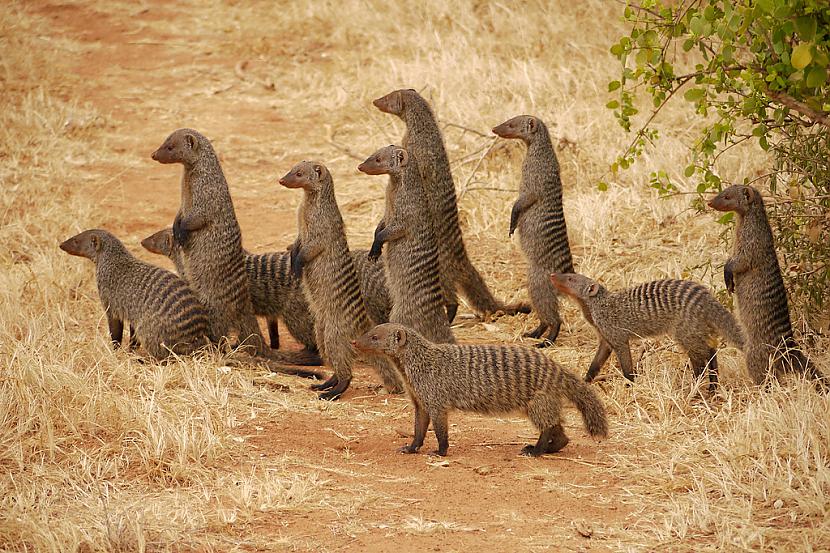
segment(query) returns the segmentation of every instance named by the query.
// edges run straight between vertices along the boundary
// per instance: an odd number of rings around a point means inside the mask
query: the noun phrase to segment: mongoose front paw
[[[419,447],[411,445],[401,446],[398,450],[399,453],[408,454],[414,454],[418,452]]]
[[[175,220],[172,228],[173,232],[174,242],[180,246],[184,246],[187,240],[189,233],[183,226],[181,222],[181,217],[177,216]]]
[[[339,399],[343,392],[334,388],[324,392],[318,395],[318,399],[326,401],[335,401]]]
[[[294,278],[301,279],[302,275],[303,267],[300,254],[292,250],[290,258],[291,272]]]
[[[735,284],[734,286],[734,275],[731,269],[728,264],[724,268],[724,279],[727,291],[731,294],[734,293]]]
[[[537,451],[536,445],[526,445],[521,450],[520,454],[524,456],[537,457],[541,456],[544,453],[541,451]]]
[[[370,250],[368,254],[368,258],[373,261],[376,261],[380,256],[382,252],[382,243],[375,241],[372,245]]]

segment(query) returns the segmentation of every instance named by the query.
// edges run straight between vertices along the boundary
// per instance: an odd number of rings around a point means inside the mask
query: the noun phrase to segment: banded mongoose
[[[521,246],[528,260],[528,289],[533,310],[539,315],[540,323],[538,327],[524,336],[539,339],[547,332],[539,347],[550,345],[557,339],[561,326],[558,297],[549,277],[551,273],[569,273],[574,271],[562,201],[562,188],[559,166],[546,125],[537,117],[521,114],[493,128],[494,134],[507,139],[520,139],[527,145],[527,153],[523,163],[519,197],[512,207],[509,231],[510,236],[518,229]]]
[[[763,200],[760,193],[751,186],[734,185],[727,188],[707,203],[717,211],[734,211],[738,216],[732,255],[724,266],[724,278],[727,290],[736,295],[739,316],[746,335],[745,353],[748,373],[755,384],[763,384],[768,375],[776,376],[783,371],[802,371],[812,378],[819,381],[824,388],[828,386],[821,372],[805,356],[798,346],[793,335],[787,297]]]
[[[163,164],[180,163],[184,166],[181,188],[181,206],[173,225],[174,243],[181,249],[183,276],[208,310],[211,339],[218,342],[224,337],[237,337],[241,346],[252,346],[256,355],[277,361],[299,364],[318,364],[320,358],[307,352],[270,352],[264,342],[253,309],[245,266],[240,231],[227,183],[218,159],[209,140],[193,129],[180,129],[173,132],[152,155],[153,159]]]
[[[134,335],[150,356],[158,360],[164,360],[172,353],[179,355],[187,355],[209,344],[209,325],[207,311],[183,279],[168,271],[136,259],[116,236],[104,230],[91,228],[61,243],[59,247],[71,255],[85,257],[93,261],[96,267],[96,281],[100,299],[106,313],[111,339],[116,348],[122,343],[124,323],[128,321],[131,327],[131,340]]]
[[[326,382],[311,387],[321,391],[320,399],[336,400],[348,387],[351,381],[355,352],[349,342],[372,327],[360,289],[353,259],[349,253],[342,217],[336,201],[332,177],[324,164],[303,160],[278,181],[287,188],[303,188],[304,198],[298,209],[298,236],[290,252],[292,270],[296,278],[302,278],[302,283],[315,323],[316,342],[325,360],[332,366],[334,373]],[[400,393],[402,386],[394,369],[381,359],[371,362],[378,370],[385,388],[391,393]]]
[[[563,294],[573,299],[580,307],[586,319],[597,331],[600,341],[596,354],[585,376],[585,382],[592,382],[613,350],[626,378],[633,381],[634,377],[630,348],[630,340],[665,334],[672,336],[688,355],[695,377],[700,377],[708,368],[709,390],[714,393],[718,383],[716,350],[710,343],[718,335],[739,349],[743,348],[744,338],[740,327],[730,312],[724,308],[704,286],[690,281],[669,279],[649,282],[612,293],[599,283],[583,275],[557,273],[550,276],[553,285]]]
[[[403,377],[405,387],[415,407],[415,432],[413,441],[399,450],[404,453],[415,453],[422,445],[431,419],[439,447],[435,454],[446,455],[448,447],[448,412],[453,409],[489,414],[497,414],[519,411],[526,415],[541,432],[537,444],[523,447],[522,454],[534,456],[557,452],[569,442],[562,426],[560,410],[563,396],[576,405],[591,436],[607,437],[608,428],[604,406],[590,387],[536,350],[519,346],[434,344],[409,327],[387,323],[374,328],[354,342],[355,349],[388,356]]]
[[[457,290],[461,292],[468,301],[472,309],[484,316],[500,312],[510,315],[530,312],[530,307],[521,301],[507,305],[495,298],[469,259],[460,229],[455,187],[442,135],[430,106],[424,98],[413,89],[400,89],[374,100],[373,105],[383,112],[397,116],[406,123],[406,132],[402,141],[402,147],[415,158],[424,183],[426,194],[425,201],[431,212],[439,250],[439,266],[449,322],[453,321],[458,307]]]
[[[288,252],[253,254],[245,251],[245,267],[248,275],[250,291],[255,314],[266,318],[271,348],[279,348],[278,318],[282,318],[291,335],[301,343],[310,352],[317,352],[314,331],[314,322],[299,280],[293,277],[290,270],[290,256]],[[368,250],[355,250],[352,254],[360,281],[360,286],[370,318],[377,324],[389,321],[391,303],[382,266],[368,261]],[[150,235],[141,242],[142,246],[153,253],[166,256],[175,264],[178,273],[182,274],[182,261],[179,247],[175,246],[171,227]]]
[[[431,218],[429,214],[422,181],[415,159],[405,149],[391,145],[377,151],[359,165],[358,170],[369,175],[389,174],[389,181],[386,191],[386,208],[383,218],[376,231],[369,257],[377,260],[385,244],[386,251],[384,257],[388,288],[392,297],[392,310],[389,321],[413,328],[431,341],[441,343],[455,343],[454,338],[444,311],[443,296],[439,278],[438,248]]]

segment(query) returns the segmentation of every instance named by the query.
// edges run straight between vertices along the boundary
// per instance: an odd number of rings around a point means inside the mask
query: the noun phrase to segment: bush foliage
[[[683,174],[695,183],[698,194],[717,191],[727,184],[718,171],[717,160],[726,152],[742,143],[754,144],[771,154],[770,171],[742,179],[744,184],[767,185],[775,200],[768,202],[768,210],[784,264],[783,269],[791,297],[818,329],[830,328],[830,265],[830,149],[830,5],[824,0],[690,0],[674,1],[644,0],[639,4],[627,3],[623,15],[631,30],[610,48],[622,64],[621,79],[609,82],[609,90],[617,96],[607,104],[624,130],[632,132],[632,120],[643,97],[650,97],[652,107],[644,124],[635,130],[632,142],[610,167],[615,172],[629,167],[648,145],[660,138],[652,122],[669,101],[687,101],[705,124],[698,139],[690,146],[690,161]],[[651,185],[666,195],[677,190],[677,185],[663,169],[651,174]],[[720,222],[726,223],[732,218],[728,213]]]

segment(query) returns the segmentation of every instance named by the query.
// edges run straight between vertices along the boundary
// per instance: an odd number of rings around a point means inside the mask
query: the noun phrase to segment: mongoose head
[[[72,255],[89,258],[94,262],[97,262],[101,254],[105,252],[115,244],[119,242],[117,238],[107,231],[98,229],[90,229],[72,237],[60,244],[60,249]]]
[[[173,233],[171,228],[166,228],[155,233],[145,238],[141,242],[141,244],[144,248],[152,253],[170,257],[173,251]]]
[[[302,188],[308,191],[319,191],[330,177],[327,168],[323,165],[319,163],[311,161],[302,161],[294,166],[286,175],[279,179],[279,183],[286,188]]]
[[[760,193],[751,186],[739,185],[732,185],[724,190],[708,202],[709,206],[718,211],[734,211],[740,214],[745,214],[752,205],[761,200]]]
[[[156,151],[152,155],[152,159],[162,164],[181,163],[187,166],[191,166],[196,163],[200,156],[200,150],[211,147],[208,139],[196,131],[191,129],[184,128],[174,131]]]
[[[373,328],[357,339],[351,342],[353,348],[361,352],[376,354],[385,354],[391,356],[396,357],[401,348],[406,345],[409,331],[407,328],[400,325],[389,323],[384,323]]]
[[[366,174],[371,175],[392,174],[400,172],[409,162],[409,154],[404,148],[394,145],[389,145],[377,151],[358,166],[358,170]]]
[[[512,118],[493,128],[492,132],[498,136],[503,138],[514,139],[521,139],[527,143],[531,142],[533,138],[544,126],[538,118],[528,115],[521,115]]]
[[[605,292],[605,288],[597,282],[583,275],[575,273],[553,273],[550,277],[551,282],[557,291],[568,296],[581,303],[585,303],[591,298]]]
[[[403,117],[405,107],[408,100],[410,101],[421,98],[417,91],[413,89],[398,89],[380,98],[373,100],[373,105],[383,112]]]

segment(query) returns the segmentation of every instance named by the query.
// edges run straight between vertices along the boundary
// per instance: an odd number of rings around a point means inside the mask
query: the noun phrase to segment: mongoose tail
[[[562,381],[561,385],[564,394],[577,408],[580,412],[589,435],[596,438],[608,438],[608,423],[604,407],[594,390],[583,381],[568,371],[562,370],[561,374]]]
[[[724,266],[724,281],[728,291],[735,294],[745,337],[744,349],[749,375],[756,384],[760,385],[782,372],[802,372],[815,381],[817,389],[824,390],[830,389],[830,384],[814,364],[810,362],[799,348],[793,334],[786,291],[776,253],[774,240],[761,194],[752,186],[734,185],[725,189],[709,201],[708,205],[718,211],[728,212],[733,211],[738,215],[732,254]]]

